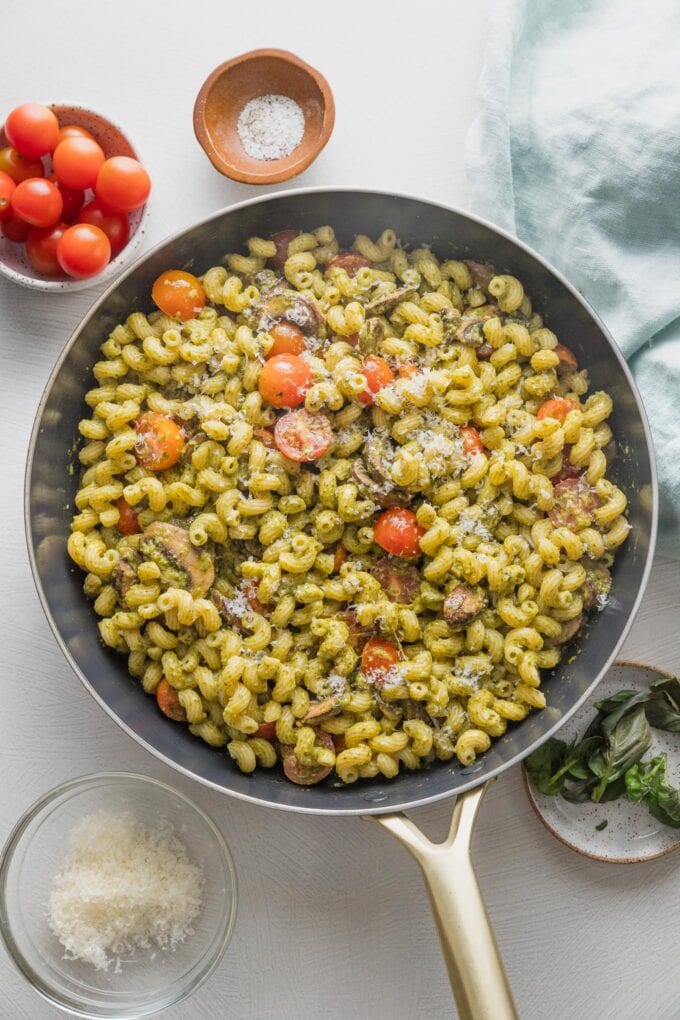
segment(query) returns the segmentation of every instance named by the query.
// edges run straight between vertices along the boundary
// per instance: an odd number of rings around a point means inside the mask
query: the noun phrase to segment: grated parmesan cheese
[[[61,870],[54,878],[48,901],[48,919],[51,930],[64,946],[64,959],[78,959],[91,964],[98,970],[108,970],[114,957],[157,946],[163,950],[173,949],[194,931],[190,924],[198,914],[202,898],[203,872],[188,859],[185,846],[174,836],[171,824],[163,822],[152,830],[138,822],[130,812],[111,813],[102,811],[83,818],[71,832],[68,852]],[[119,958],[114,972],[121,970]]]

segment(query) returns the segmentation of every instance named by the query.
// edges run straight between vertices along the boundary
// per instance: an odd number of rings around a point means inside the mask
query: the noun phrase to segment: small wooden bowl
[[[308,167],[327,143],[334,125],[335,107],[332,91],[327,81],[319,72],[290,52],[276,49],[261,49],[248,52],[222,64],[209,75],[197,96],[193,116],[194,130],[198,141],[217,170],[231,179],[249,184],[268,184],[280,182],[298,175]],[[256,97],[270,94],[285,95],[298,103],[304,114],[305,126],[302,140],[288,156],[274,160],[256,160],[245,152],[240,140],[237,127],[238,118],[245,105]]]

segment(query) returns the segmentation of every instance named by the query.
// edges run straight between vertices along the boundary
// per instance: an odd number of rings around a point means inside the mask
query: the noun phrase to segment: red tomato
[[[185,320],[195,317],[205,305],[206,298],[204,290],[199,280],[193,274],[180,270],[168,270],[160,275],[154,282],[152,290],[152,298],[161,311],[174,318]]]
[[[382,358],[371,355],[364,360],[362,367],[362,372],[367,381],[367,389],[358,395],[358,399],[367,406],[374,405],[374,395],[394,380],[394,375],[388,363]]]
[[[85,191],[71,188],[58,181],[55,174],[51,173],[47,179],[56,186],[62,196],[63,204],[62,219],[70,224],[76,217],[82,208],[85,200]]]
[[[241,584],[241,590],[251,610],[261,615],[267,614],[267,607],[262,604],[257,597],[260,582],[254,578],[247,578]]]
[[[95,199],[83,207],[77,215],[77,223],[87,223],[99,227],[107,236],[111,245],[112,258],[118,254],[129,240],[130,232],[130,224],[126,214],[111,211],[102,206],[100,202]]]
[[[571,349],[559,343],[553,349],[554,353],[558,356],[560,363],[569,367],[576,369],[578,368],[578,363],[576,357]]]
[[[130,212],[142,206],[147,201],[151,188],[151,181],[145,168],[134,158],[123,156],[115,156],[102,163],[94,187],[96,197],[111,210],[118,212]]]
[[[105,158],[103,150],[94,139],[76,136],[68,138],[58,144],[52,155],[53,170],[59,181],[74,189],[86,189],[94,187]]]
[[[179,722],[187,722],[186,712],[180,703],[177,691],[173,689],[165,679],[161,679],[156,690],[156,698],[158,706],[163,714],[174,721]]]
[[[277,355],[286,354],[298,355],[307,350],[303,332],[294,324],[280,319],[268,331],[274,342],[266,357],[269,358]]]
[[[138,461],[142,467],[152,471],[164,470],[172,466],[178,461],[184,450],[185,442],[179,425],[171,418],[156,412],[147,411],[134,423],[138,437],[134,450]]]
[[[90,132],[78,125],[65,125],[59,128],[57,143],[57,145],[68,138],[77,137],[83,137],[95,140],[94,139]]]
[[[26,254],[31,265],[38,272],[46,276],[62,276],[63,272],[57,257],[57,246],[60,239],[68,228],[68,223],[61,221],[48,227],[42,228],[31,228],[26,239]]]
[[[340,543],[338,543],[335,550],[333,569],[333,573],[337,573],[342,565],[347,559],[347,549]]]
[[[297,355],[283,354],[272,357],[266,361],[260,373],[258,383],[259,391],[263,399],[275,408],[296,408],[304,401],[305,395],[313,383],[312,373],[308,365]]]
[[[370,260],[359,254],[354,252],[340,252],[326,264],[325,272],[332,268],[339,268],[345,270],[350,277],[354,277],[359,268],[370,267],[372,264]]]
[[[564,422],[568,413],[578,407],[577,401],[571,398],[557,397],[553,397],[544,402],[538,410],[536,417],[540,420],[550,417],[559,421]]]
[[[419,540],[426,531],[418,523],[415,514],[410,510],[403,508],[392,508],[384,511],[378,516],[374,528],[374,541],[387,552],[399,557],[410,558],[420,554]]]
[[[31,229],[30,225],[17,217],[13,216],[11,218],[0,223],[0,228],[4,237],[13,242],[22,242],[26,240],[27,236]]]
[[[565,444],[562,453],[562,466],[559,472],[550,477],[550,481],[555,485],[567,479],[571,479],[580,477],[584,470],[571,464],[569,458],[572,444]]]
[[[56,147],[59,131],[59,125],[55,114],[47,107],[40,104],[28,102],[10,111],[5,123],[5,133],[10,144],[23,156],[29,158],[39,157],[52,151]]]
[[[108,238],[99,228],[88,224],[75,224],[66,230],[57,244],[57,257],[62,268],[68,275],[79,279],[91,277],[101,272],[110,261],[111,249]]]
[[[10,145],[0,150],[0,171],[7,173],[17,184],[29,178],[45,176],[43,162],[39,159],[28,159],[18,154]]]
[[[16,183],[9,175],[4,172],[0,171],[0,220],[7,220],[11,218],[12,214],[11,197],[16,187]]]
[[[269,449],[276,449],[275,437],[273,431],[268,428],[260,426],[253,427],[253,436],[261,442]]]
[[[403,362],[397,366],[397,373],[400,378],[411,378],[419,373],[420,371],[419,367],[414,363],[410,362]]]
[[[465,454],[471,456],[483,452],[484,446],[479,433],[475,427],[471,426],[465,426],[460,428],[461,437]]]
[[[305,408],[285,414],[277,420],[275,428],[275,441],[278,448],[288,459],[298,462],[314,461],[327,452],[333,440],[333,431],[329,420],[324,414],[308,412]]]
[[[112,504],[119,510],[120,517],[116,527],[118,531],[121,535],[127,535],[140,534],[142,530],[139,524],[136,511],[127,503],[122,496]]]
[[[359,339],[359,333],[355,333],[347,336],[333,338],[342,340],[350,345],[350,346],[355,347],[358,345]]]
[[[253,736],[258,737],[273,742],[276,738],[276,722],[266,722],[259,725]]]
[[[399,647],[391,641],[380,638],[371,638],[366,644],[362,652],[361,665],[363,673],[374,683],[380,684],[384,682],[385,676],[401,659]]]
[[[287,257],[287,252],[288,246],[293,239],[299,235],[300,231],[292,228],[282,230],[271,235],[269,239],[275,243],[277,250],[276,255],[268,259],[275,268],[282,269]]]
[[[42,178],[30,178],[17,185],[11,197],[11,204],[14,215],[35,227],[46,227],[52,225],[60,218],[63,207],[63,199],[57,187],[51,182]]]

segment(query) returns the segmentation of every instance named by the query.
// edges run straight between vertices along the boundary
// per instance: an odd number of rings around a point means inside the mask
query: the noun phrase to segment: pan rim
[[[490,221],[460,207],[410,193],[345,185],[331,185],[279,190],[228,205],[168,235],[140,256],[106,288],[74,329],[59,355],[49,375],[37,407],[28,445],[24,478],[24,529],[31,572],[41,606],[62,654],[86,690],[117,725],[150,754],[184,776],[218,792],[257,806],[310,815],[341,816],[362,816],[398,813],[448,799],[493,779],[522,761],[558,731],[590,695],[616,659],[638,613],[651,573],[657,537],[659,505],[656,460],[649,422],[634,378],[610,331],[580,292],[542,255],[519,239]],[[611,653],[595,678],[579,698],[549,730],[525,749],[489,771],[480,770],[453,790],[447,790],[381,806],[367,798],[364,807],[294,805],[230,789],[192,771],[151,745],[140,735],[134,732],[95,689],[73,658],[62,637],[50,609],[38,569],[31,524],[31,496],[35,450],[46,405],[63,364],[86,326],[118,286],[164,246],[180,238],[189,231],[208,224],[228,213],[284,198],[338,192],[386,197],[425,204],[458,215],[486,228],[532,257],[573,296],[595,323],[607,341],[611,353],[617,359],[629,385],[642,426],[649,460],[652,497],[649,543],[638,592]]]

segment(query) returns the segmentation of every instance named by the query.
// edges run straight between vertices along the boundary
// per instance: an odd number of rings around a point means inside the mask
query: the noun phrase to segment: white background
[[[389,1020],[434,1020],[455,1015],[427,901],[415,864],[388,835],[367,822],[306,817],[267,811],[228,799],[181,778],[137,746],[88,698],[54,643],[35,594],[26,556],[22,515],[22,480],[28,438],[40,394],[57,354],[101,288],[55,298],[0,281],[0,362],[2,431],[0,642],[3,653],[0,715],[0,840],[34,799],[62,780],[92,771],[125,768],[161,777],[194,797],[220,824],[233,850],[240,886],[240,911],[232,944],[216,974],[193,998],[164,1014],[169,1020],[255,1018],[340,1020],[351,1015]],[[148,243],[258,190],[229,182],[213,170],[193,137],[191,114],[195,94],[213,66],[247,49],[268,46],[292,49],[328,76],[338,105],[335,132],[316,164],[289,186],[345,184],[399,190],[466,206],[462,142],[475,112],[474,93],[485,33],[493,31],[483,2],[295,4],[264,0],[255,3],[61,0],[60,4],[3,2],[0,114],[27,99],[88,104],[118,120],[137,142],[154,182]],[[516,770],[498,780],[484,807],[475,842],[475,861],[521,1015],[526,1020],[670,1020],[680,1015],[680,986],[677,967],[678,857],[618,868],[586,860],[554,841],[530,811]],[[625,655],[679,671],[677,564],[657,561],[645,603],[625,649]],[[0,949],[1,1020],[44,1020],[62,1015],[35,996]],[[452,808],[446,803],[413,813],[432,835],[443,836]]]

